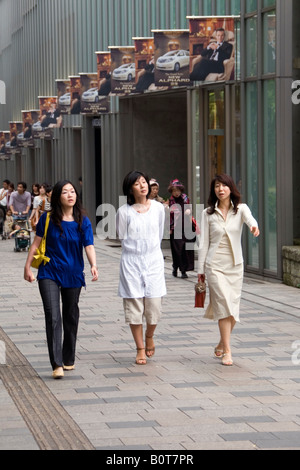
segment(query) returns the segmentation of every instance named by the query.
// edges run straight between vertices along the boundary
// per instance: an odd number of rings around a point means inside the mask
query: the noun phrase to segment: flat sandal
[[[217,358],[222,358],[224,354],[224,353],[223,349],[218,349],[217,346],[214,350],[214,356]]]
[[[225,353],[222,358],[222,365],[227,366],[233,366],[233,362],[232,358],[231,353]]]
[[[151,348],[147,348],[147,339],[153,339],[153,336],[150,336],[152,337],[146,335],[146,346],[145,353],[146,351],[146,356],[149,358],[153,357],[155,353],[155,346],[154,346]],[[150,355],[148,353],[154,353]]]
[[[136,364],[139,365],[146,365],[147,363],[146,357],[138,359],[136,357]],[[145,350],[145,348],[137,348],[137,352]]]

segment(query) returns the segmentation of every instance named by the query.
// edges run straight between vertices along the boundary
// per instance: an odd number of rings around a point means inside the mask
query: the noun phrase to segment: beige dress
[[[230,240],[225,232],[211,262],[206,264],[206,273],[209,290],[209,304],[203,317],[214,320],[220,320],[232,316],[239,323],[239,317],[240,303],[243,281],[244,263],[234,265],[234,260]]]

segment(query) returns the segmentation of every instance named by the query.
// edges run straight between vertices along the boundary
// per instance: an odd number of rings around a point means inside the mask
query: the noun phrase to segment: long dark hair
[[[217,175],[212,181],[210,188],[210,192],[208,200],[208,205],[209,207],[207,212],[211,215],[215,212],[215,206],[218,200],[218,199],[215,193],[215,185],[217,181],[229,187],[231,193],[230,197],[233,204],[234,211],[235,215],[238,211],[238,206],[241,201],[241,197],[240,193],[237,188],[232,177],[226,174]]]
[[[148,199],[151,192],[151,189],[149,179],[147,175],[139,171],[134,170],[127,174],[123,182],[123,194],[128,197],[127,198],[127,203],[130,205],[134,205],[135,201],[132,190],[132,187],[135,182],[142,177],[144,177],[148,185],[149,191],[148,189],[147,199]]]
[[[80,231],[82,226],[83,216],[83,210],[78,193],[73,183],[68,180],[63,180],[56,183],[53,189],[51,197],[51,221],[60,228],[61,232],[63,232],[61,224],[63,217],[61,201],[62,188],[68,184],[72,185],[75,191],[76,195],[76,202],[73,208],[73,213],[74,221],[78,223],[79,229]]]

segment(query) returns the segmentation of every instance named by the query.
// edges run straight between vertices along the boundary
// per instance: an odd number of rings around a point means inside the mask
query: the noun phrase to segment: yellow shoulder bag
[[[31,264],[31,267],[38,269],[41,263],[42,263],[43,261],[45,266],[50,260],[51,259],[45,256],[46,250],[46,239],[49,223],[50,218],[50,214],[48,211],[46,220],[45,227],[44,235],[41,241],[39,248],[38,248]]]

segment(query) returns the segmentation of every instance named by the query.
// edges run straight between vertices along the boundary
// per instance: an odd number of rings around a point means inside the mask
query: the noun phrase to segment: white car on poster
[[[96,88],[92,88],[86,91],[82,94],[82,100],[86,102],[96,102],[96,104],[99,100],[98,89],[96,86]]]
[[[35,122],[32,126],[33,131],[42,131],[42,128],[41,123],[42,122],[39,121]]]
[[[158,58],[156,62],[156,69],[163,71],[170,71],[179,72],[180,69],[189,66],[190,62],[190,58],[189,51],[185,50],[178,50],[174,51],[171,51]]]
[[[59,104],[64,106],[68,106],[71,105],[71,93],[66,93],[60,97],[59,100]]]
[[[135,77],[136,71],[135,67],[135,63],[130,63],[128,64],[124,64],[117,68],[113,71],[112,78],[115,80],[124,81],[128,81],[128,82],[132,81]]]

